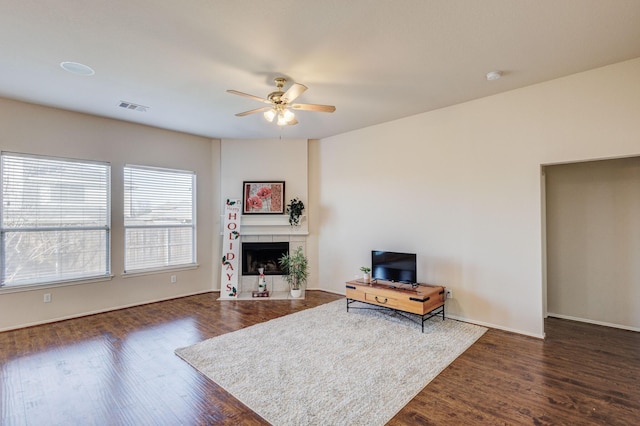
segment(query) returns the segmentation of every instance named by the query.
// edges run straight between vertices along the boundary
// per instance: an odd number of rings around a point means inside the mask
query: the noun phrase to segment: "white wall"
[[[369,265],[371,249],[417,252],[419,280],[444,285],[453,289],[454,297],[447,306],[449,313],[458,318],[536,336],[543,336],[541,193],[540,164],[640,154],[640,58],[591,71],[321,140],[311,159],[310,169],[315,170],[310,186],[318,189],[318,205],[312,206],[312,214],[318,215],[318,244],[320,284],[328,290],[343,293],[345,280],[353,278],[361,265]]]
[[[285,204],[294,197],[299,197],[306,205],[307,199],[307,139],[224,139],[221,143],[221,196],[220,201],[223,206],[225,198],[242,198],[242,181],[260,181],[264,180],[285,181]]]
[[[218,275],[218,262],[212,263],[212,248],[219,246],[219,238],[212,230],[212,210],[218,212],[219,188],[217,181],[219,162],[219,141],[107,119],[8,100],[0,99],[0,116],[3,120],[0,135],[0,150],[7,151],[105,161],[112,165],[112,226],[111,239],[113,280],[95,283],[32,289],[26,291],[0,290],[0,331],[8,329],[122,307],[212,290],[212,275]],[[197,248],[199,269],[123,278],[123,175],[122,170],[125,163],[182,169],[195,171],[197,176]],[[52,294],[52,303],[43,303],[43,293]],[[177,283],[170,284],[170,274],[177,274]]]
[[[549,166],[545,168],[546,184],[548,271],[548,315],[640,330],[640,157],[613,160],[586,162]]]

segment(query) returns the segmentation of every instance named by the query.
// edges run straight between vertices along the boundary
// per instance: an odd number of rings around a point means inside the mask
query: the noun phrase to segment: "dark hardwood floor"
[[[267,424],[264,420],[176,356],[174,350],[218,335],[341,298],[325,292],[309,291],[304,301],[217,301],[218,293],[204,294],[40,326],[0,333],[0,425],[134,425]],[[625,331],[550,318],[546,323],[546,341],[492,329],[447,368],[391,420],[392,425],[556,424],[583,425],[640,425],[640,333]],[[275,395],[274,403],[287,404]]]

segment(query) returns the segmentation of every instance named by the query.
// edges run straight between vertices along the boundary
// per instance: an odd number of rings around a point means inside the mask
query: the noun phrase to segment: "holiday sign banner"
[[[221,299],[236,299],[238,295],[238,277],[239,273],[238,264],[240,244],[240,225],[242,206],[240,199],[226,199],[224,218],[222,257],[221,274]]]

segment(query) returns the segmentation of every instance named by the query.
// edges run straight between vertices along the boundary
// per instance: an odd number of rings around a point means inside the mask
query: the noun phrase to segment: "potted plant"
[[[289,222],[291,226],[299,226],[302,213],[305,208],[304,204],[301,200],[296,197],[292,199],[286,207],[286,212],[289,216]]]
[[[291,296],[298,299],[302,293],[302,286],[307,282],[308,276],[308,260],[304,254],[302,247],[298,247],[292,254],[288,253],[282,256],[279,260],[280,265],[284,273],[283,278],[290,286],[291,292]]]
[[[366,282],[370,282],[371,277],[370,272],[371,272],[371,268],[364,266],[363,265],[360,269],[363,273],[363,281]]]

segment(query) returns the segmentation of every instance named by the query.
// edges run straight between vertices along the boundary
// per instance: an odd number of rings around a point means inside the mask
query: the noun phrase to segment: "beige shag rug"
[[[177,349],[176,354],[222,387],[273,425],[383,425],[389,420],[450,363],[484,334],[486,328],[450,319],[442,320],[441,316],[427,320],[423,334],[419,325],[391,311],[351,310],[346,313],[346,300],[339,300],[206,340],[189,347]]]

